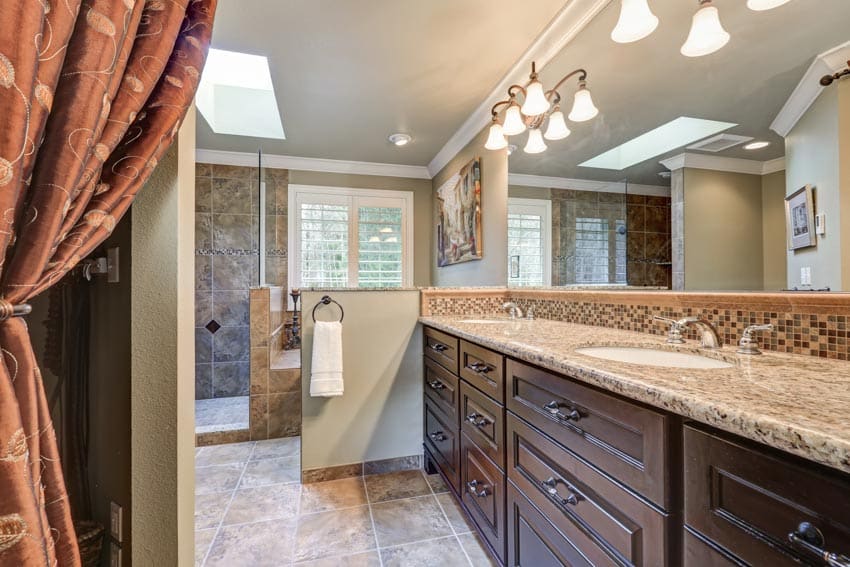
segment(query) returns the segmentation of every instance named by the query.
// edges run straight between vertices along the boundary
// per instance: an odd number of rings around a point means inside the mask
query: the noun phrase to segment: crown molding
[[[812,63],[772,123],[770,128],[783,137],[787,136],[824,89],[819,83],[820,77],[833,74],[843,69],[850,58],[850,41],[849,41],[815,57]]]
[[[267,154],[262,154],[263,165],[270,168],[348,174],[424,179],[431,179],[426,167],[420,166],[350,161]],[[256,167],[258,162],[258,157],[256,153],[213,150],[198,148],[196,152],[196,162],[226,165]]]
[[[762,162],[761,161],[691,153],[686,152],[660,161],[663,166],[672,171],[684,168],[702,169],[756,175],[764,175],[786,169],[784,157]]]
[[[526,174],[509,174],[508,179],[509,185],[517,185],[553,189],[565,189],[583,191],[592,191],[612,193],[622,193],[624,184],[620,182],[609,182],[559,177],[541,176]],[[630,194],[657,196],[670,196],[670,188],[665,186],[646,185],[629,183],[626,191]]]
[[[608,4],[611,0],[571,0],[564,6],[484,100],[478,106],[446,143],[427,166],[429,174],[433,177],[448,164],[450,160],[472,141],[491,120],[490,109],[497,102],[503,99],[509,86],[526,80],[532,61],[536,62],[538,71],[542,69]]]

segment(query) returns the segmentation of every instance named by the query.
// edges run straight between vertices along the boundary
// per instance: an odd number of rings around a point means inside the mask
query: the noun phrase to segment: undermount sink
[[[577,353],[597,358],[621,362],[650,366],[674,368],[701,369],[716,369],[732,367],[734,365],[724,361],[695,354],[650,348],[632,347],[618,347],[599,346],[575,349]]]
[[[460,323],[475,324],[496,324],[509,322],[512,320],[506,319],[464,319],[459,321]]]

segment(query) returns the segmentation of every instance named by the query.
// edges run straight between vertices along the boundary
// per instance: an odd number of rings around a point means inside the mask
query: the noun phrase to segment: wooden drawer
[[[578,383],[574,380],[545,371],[514,360],[508,360],[506,365],[508,385],[507,408],[610,475],[668,510],[674,509],[679,488],[678,477],[670,472],[678,463],[681,437],[679,417],[658,412]]]
[[[703,537],[685,529],[684,534],[684,546],[683,565],[686,567],[746,567],[746,564],[740,562],[729,556],[720,549],[703,539]]]
[[[508,478],[593,564],[665,565],[679,563],[670,559],[676,548],[670,517],[654,508],[546,437],[515,416],[509,415],[507,420],[508,436]]]
[[[516,566],[543,567],[592,567],[593,563],[557,528],[509,481],[507,485],[507,499],[508,551],[506,565],[512,567]],[[610,561],[596,565],[616,565]]]
[[[503,407],[465,382],[461,382],[461,406],[461,430],[503,471],[505,464],[504,438],[505,432],[504,422],[505,416],[505,411]]]
[[[424,337],[424,355],[429,358],[437,362],[454,374],[458,374],[459,344],[458,339],[447,334],[425,326],[423,335]]]
[[[480,390],[500,403],[504,405],[504,357],[500,354],[462,340],[460,346],[460,376]]]
[[[829,551],[850,556],[850,481],[837,473],[795,457],[704,427],[690,425],[685,427],[685,523],[745,562],[757,565],[798,565],[800,561],[819,565],[817,558],[789,542],[789,533],[794,532],[800,523],[809,522],[821,530],[825,542],[822,547]]]
[[[459,485],[460,441],[456,423],[438,409],[437,405],[426,397],[424,405],[425,436],[424,441],[426,447],[440,466],[444,475],[450,482],[457,492]]]
[[[505,475],[478,448],[466,435],[462,433],[462,501],[478,527],[481,534],[487,541],[500,560],[504,562],[506,541],[505,506]]]
[[[457,428],[460,403],[459,379],[434,361],[425,358],[424,389],[425,393],[453,422]]]

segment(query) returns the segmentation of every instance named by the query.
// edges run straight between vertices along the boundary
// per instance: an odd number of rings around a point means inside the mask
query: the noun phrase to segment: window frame
[[[543,272],[543,286],[551,286],[552,262],[552,203],[550,199],[541,199],[508,197],[506,223],[508,215],[512,213],[521,214],[540,215],[542,219],[541,233]],[[507,286],[512,287],[534,287],[532,286],[510,286],[510,257],[509,254],[506,258],[507,266]]]
[[[301,278],[301,206],[304,202],[341,205],[345,203],[349,208],[348,244],[348,285],[346,289],[359,290],[367,290],[375,288],[361,288],[351,283],[358,282],[359,264],[359,207],[397,207],[400,200],[402,207],[401,233],[404,240],[402,244],[402,277],[401,288],[412,287],[413,277],[413,193],[409,191],[290,184],[288,188],[288,204],[287,283],[288,291],[302,287]]]

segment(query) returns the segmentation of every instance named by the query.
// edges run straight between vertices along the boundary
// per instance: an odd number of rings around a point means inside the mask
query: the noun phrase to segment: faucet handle
[[[535,319],[534,318],[534,309],[533,305],[529,305],[526,310],[526,319],[531,320]]]
[[[684,344],[684,339],[682,336],[682,332],[684,328],[684,322],[656,315],[653,320],[667,323],[669,327],[667,343],[672,344]]]
[[[763,354],[759,348],[758,342],[754,335],[758,332],[765,331],[773,331],[775,327],[771,324],[763,324],[761,325],[752,325],[745,328],[742,338],[740,339],[738,352],[739,354],[754,355],[758,355]]]

